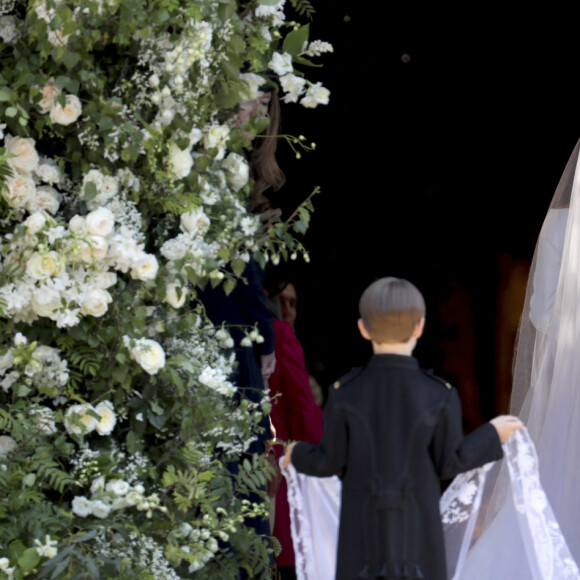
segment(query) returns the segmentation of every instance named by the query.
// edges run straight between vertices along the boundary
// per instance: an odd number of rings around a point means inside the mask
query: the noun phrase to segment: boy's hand
[[[285,454],[283,459],[283,463],[282,463],[284,468],[289,467],[287,466],[291,464],[291,457],[293,449],[296,443],[297,442],[295,442],[286,446]]]
[[[508,415],[500,415],[491,420],[490,422],[496,429],[501,442],[504,443],[508,440],[515,431],[520,429],[525,425],[517,417]]]

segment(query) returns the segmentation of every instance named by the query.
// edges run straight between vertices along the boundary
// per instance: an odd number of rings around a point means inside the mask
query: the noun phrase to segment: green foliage
[[[308,51],[311,25],[286,20],[278,1],[194,0],[17,0],[0,3],[3,44],[0,48],[0,238],[2,253],[0,290],[0,558],[7,558],[13,578],[129,579],[236,578],[241,568],[254,578],[268,578],[272,554],[281,548],[271,537],[259,535],[249,521],[269,518],[264,486],[273,474],[257,444],[262,419],[271,407],[268,397],[253,403],[237,392],[233,328],[212,326],[198,297],[201,289],[221,286],[229,294],[243,281],[249,259],[263,263],[309,256],[300,239],[309,226],[313,192],[289,218],[263,222],[249,210],[254,183],[248,163],[270,121],[256,114],[243,124],[236,122],[241,102],[248,100],[253,74],[285,95],[281,80],[268,72],[275,57],[290,58],[303,85],[287,102],[303,102],[310,109],[328,99],[297,67],[315,66]],[[310,20],[315,12],[308,0],[291,0],[293,12]],[[285,140],[296,153],[309,150],[302,137],[271,135]],[[257,327],[243,327],[244,342],[261,343]]]

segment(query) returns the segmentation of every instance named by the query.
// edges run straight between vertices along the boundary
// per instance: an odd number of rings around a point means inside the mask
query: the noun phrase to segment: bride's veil
[[[532,260],[516,344],[510,412],[524,420],[527,430],[516,434],[504,447],[506,460],[462,476],[453,482],[441,501],[451,577],[464,580],[541,579],[580,578],[576,562],[580,562],[580,376],[580,188],[579,141],[574,148],[557,187],[542,227]],[[484,479],[485,485],[475,485]]]

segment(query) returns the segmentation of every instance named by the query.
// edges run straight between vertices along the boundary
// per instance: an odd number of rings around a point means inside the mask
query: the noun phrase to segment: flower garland
[[[318,82],[309,82],[302,69],[333,48],[329,43],[309,39],[309,25],[287,20],[287,12],[312,15],[308,0],[183,0],[0,0],[0,303],[0,578],[50,578],[74,576],[167,579],[187,577],[234,578],[242,566],[254,577],[267,577],[272,542],[244,525],[248,517],[266,517],[265,504],[248,502],[247,493],[264,485],[269,469],[261,456],[245,460],[235,476],[227,466],[245,454],[270,401],[234,403],[234,344],[227,327],[214,327],[205,317],[196,289],[219,284],[231,292],[252,256],[261,263],[308,254],[292,232],[303,233],[308,225],[310,201],[296,211],[290,224],[278,220],[265,226],[248,208],[253,186],[247,155],[251,145],[245,135],[261,133],[268,122],[256,115],[242,126],[235,121],[241,103],[258,97],[266,85],[277,89],[283,103],[312,108],[329,103],[329,91]],[[255,329],[247,328],[244,343],[261,340]]]

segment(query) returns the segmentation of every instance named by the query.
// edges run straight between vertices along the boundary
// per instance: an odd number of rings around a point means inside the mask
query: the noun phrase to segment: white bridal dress
[[[440,504],[446,544],[449,578],[455,580],[580,580],[580,572],[577,564],[580,560],[580,197],[579,140],[574,149],[554,194],[534,252],[517,339],[510,412],[523,420],[527,428],[516,432],[504,446],[505,459],[458,476],[444,493]],[[308,530],[308,523],[296,526],[297,539],[306,549],[306,567],[299,571],[301,580],[332,580],[332,575],[308,575],[309,558],[316,562],[319,554],[308,550],[313,540],[299,535]],[[311,485],[306,475],[290,503],[297,521],[314,523],[301,497]],[[331,524],[338,526],[338,512],[328,515]],[[325,496],[324,486],[319,486],[315,493]],[[311,505],[320,506],[320,499],[310,500]],[[325,514],[315,513],[316,521]],[[337,493],[334,482],[332,494]]]

